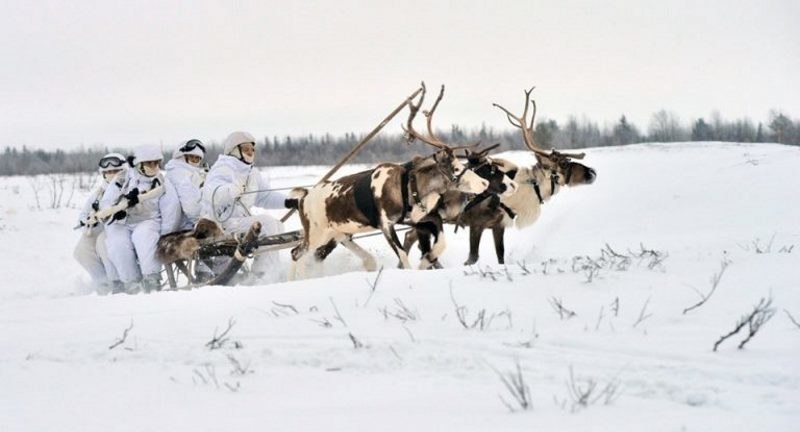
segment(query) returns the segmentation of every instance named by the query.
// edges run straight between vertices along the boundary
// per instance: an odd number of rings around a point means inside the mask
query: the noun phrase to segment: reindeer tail
[[[308,190],[304,188],[295,188],[290,191],[286,200],[284,204],[286,208],[294,209],[299,210],[300,205],[301,201],[305,198],[308,193]]]

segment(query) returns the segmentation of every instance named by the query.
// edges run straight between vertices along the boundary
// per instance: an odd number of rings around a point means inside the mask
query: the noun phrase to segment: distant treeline
[[[674,113],[662,110],[653,115],[647,131],[643,133],[623,116],[612,126],[600,127],[590,120],[571,117],[563,124],[547,118],[537,122],[534,133],[535,140],[541,148],[569,149],[621,145],[645,142],[671,142],[694,141],[761,142],[780,143],[800,146],[800,121],[778,112],[771,113],[767,122],[755,124],[748,119],[725,121],[717,114],[708,119],[700,118],[687,125],[682,124]],[[257,166],[293,165],[333,165],[364,136],[353,133],[335,137],[328,134],[320,136],[311,135],[298,137],[263,137],[258,144]],[[96,169],[96,162],[109,150],[102,148],[48,151],[6,147],[0,157],[0,176],[87,172]],[[418,143],[409,145],[401,135],[384,133],[377,136],[357,154],[353,161],[358,163],[395,162],[410,160],[414,155],[431,153],[431,147]],[[447,142],[455,144],[472,144],[480,142],[485,145],[501,143],[501,150],[525,149],[519,130],[511,128],[500,131],[489,128],[468,131],[459,126],[452,126],[449,131],[437,131],[438,137]],[[206,162],[213,163],[221,150],[221,144],[209,142]],[[165,148],[165,158],[170,158],[172,149]],[[111,149],[126,154],[131,149]]]

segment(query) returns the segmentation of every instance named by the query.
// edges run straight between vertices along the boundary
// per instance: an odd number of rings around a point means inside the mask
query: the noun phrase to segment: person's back
[[[194,139],[184,142],[173,154],[173,158],[165,165],[166,177],[175,187],[183,214],[179,229],[192,229],[201,215],[202,203],[202,188],[205,178],[205,170],[200,166],[205,153],[205,148],[199,140]]]

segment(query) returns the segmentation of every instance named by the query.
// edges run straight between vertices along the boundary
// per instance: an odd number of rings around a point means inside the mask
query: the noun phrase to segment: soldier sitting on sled
[[[103,228],[103,222],[95,219],[94,215],[99,209],[100,200],[108,186],[120,176],[127,167],[126,157],[121,154],[117,153],[108,153],[99,160],[98,170],[102,178],[100,185],[90,196],[81,211],[77,228],[83,228],[82,234],[74,250],[73,255],[80,265],[89,273],[94,288],[100,294],[107,294],[113,289],[120,289],[122,284],[116,271],[108,256],[105,244],[106,234]]]
[[[286,196],[278,191],[270,191],[269,181],[253,165],[256,155],[255,138],[247,132],[233,132],[223,142],[223,152],[210,169],[203,187],[202,196],[203,206],[202,213],[203,217],[216,221],[221,224],[226,234],[233,235],[246,233],[256,220],[261,223],[261,237],[280,233],[285,229],[280,221],[267,214],[251,214],[250,208],[254,206],[269,209],[283,209]],[[259,281],[266,282],[280,279],[282,270],[277,251],[257,254],[251,267],[252,283]]]

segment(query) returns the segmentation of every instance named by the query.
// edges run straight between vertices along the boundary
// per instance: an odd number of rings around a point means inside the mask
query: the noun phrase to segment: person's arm
[[[82,226],[86,225],[90,215],[96,210],[93,206],[97,201],[99,206],[99,199],[103,197],[101,193],[105,191],[98,187],[99,188],[95,189],[87,199],[82,208],[78,218],[78,225]]]
[[[175,231],[180,227],[182,214],[181,207],[181,203],[176,189],[170,180],[165,178],[164,181],[164,193],[159,199],[159,208],[161,219],[161,236]]]
[[[271,188],[269,180],[266,176],[259,172],[257,172],[258,178],[259,190],[262,190],[257,195],[255,205],[267,209],[284,209],[287,196],[281,191],[274,190],[270,191]]]
[[[201,215],[212,220],[219,221],[221,216],[228,213],[234,204],[235,199],[239,197],[244,189],[244,185],[239,184],[236,180],[233,172],[229,168],[221,167],[210,171],[205,181],[202,192],[202,206]]]

